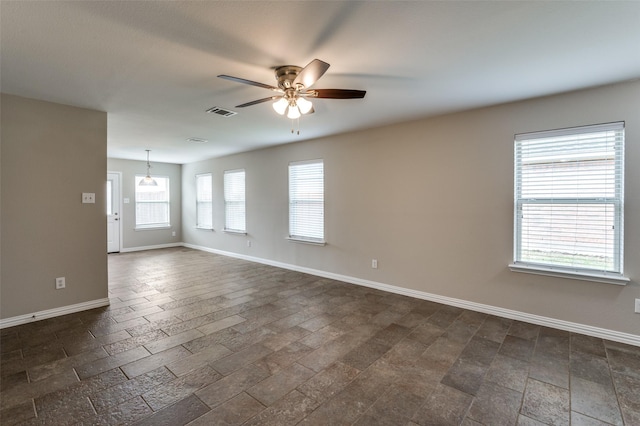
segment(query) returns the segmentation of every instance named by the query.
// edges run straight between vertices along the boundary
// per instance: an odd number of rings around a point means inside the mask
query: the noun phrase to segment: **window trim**
[[[196,181],[196,192],[195,196],[196,200],[196,219],[195,228],[203,230],[212,231],[214,230],[213,223],[213,177],[211,172],[207,172],[205,173],[200,173],[195,175]],[[200,226],[200,222],[198,214],[199,210],[198,205],[202,202],[198,200],[198,179],[201,177],[208,177],[209,177],[211,185],[211,219],[210,217],[211,222],[211,226]]]
[[[325,214],[324,215],[325,205],[325,200],[324,163],[324,159],[320,158],[317,159],[297,161],[293,161],[288,164],[288,235],[286,239],[292,242],[322,246],[326,245]],[[291,170],[292,166],[297,166],[306,165],[308,164],[322,164],[322,224],[322,238],[317,238],[300,235],[292,235],[291,231],[292,211],[291,186]]]
[[[146,177],[146,175],[140,175],[136,174],[134,182],[134,224],[135,222],[134,231],[158,230],[165,229],[172,229],[171,222],[171,177],[164,175],[152,175],[151,178],[158,178],[167,179],[167,183],[168,201],[140,201],[140,203],[149,204],[166,204],[167,206],[168,223],[150,224],[138,224],[137,206],[139,202],[137,195],[138,182],[142,179]]]
[[[604,283],[608,284],[625,285],[629,283],[630,279],[621,274],[600,272],[589,270],[579,271],[577,270],[573,272],[566,270],[543,266],[532,265],[518,262],[515,262],[508,265],[509,269],[513,272],[526,273],[538,275],[557,277]]]
[[[320,241],[318,240],[307,239],[299,237],[287,237],[286,240],[293,243],[297,243],[313,245],[320,246],[326,246],[327,244],[325,240]]]
[[[608,123],[521,134],[514,135],[514,231],[513,262],[509,264],[509,269],[514,272],[521,272],[542,275],[622,285],[626,284],[631,280],[623,275],[624,253],[624,148],[624,136],[625,122]],[[614,159],[615,163],[614,176],[620,177],[620,181],[615,190],[615,196],[605,198],[593,197],[574,197],[566,198],[549,196],[541,197],[535,199],[519,197],[520,193],[518,186],[520,180],[518,173],[521,172],[522,166],[518,159],[518,142],[527,140],[595,133],[602,131],[618,131],[622,132],[621,150],[617,153]],[[522,237],[521,221],[518,216],[523,204],[549,203],[553,202],[569,204],[613,204],[615,209],[614,218],[615,223],[614,246],[614,263],[616,271],[601,270],[518,260],[522,249],[521,243]]]

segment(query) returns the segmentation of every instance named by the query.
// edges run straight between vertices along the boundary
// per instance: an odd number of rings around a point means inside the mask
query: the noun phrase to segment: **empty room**
[[[640,425],[640,2],[430,1],[0,1],[0,421],[1,425]]]

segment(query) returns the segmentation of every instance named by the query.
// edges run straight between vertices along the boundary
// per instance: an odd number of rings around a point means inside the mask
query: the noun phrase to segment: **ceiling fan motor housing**
[[[302,69],[302,67],[290,65],[286,65],[275,68],[275,76],[277,81],[278,87],[285,91],[289,88],[293,88],[293,83],[296,78]]]

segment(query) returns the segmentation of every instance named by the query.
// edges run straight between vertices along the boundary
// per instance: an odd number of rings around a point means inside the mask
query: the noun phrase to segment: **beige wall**
[[[1,247],[0,318],[7,318],[107,298],[107,273],[105,199],[106,156],[107,138],[107,113],[1,94]],[[81,204],[81,195],[84,191],[96,193],[96,204]],[[55,290],[55,277],[66,277],[66,289]]]
[[[634,299],[640,297],[640,157],[640,81],[471,111],[183,165],[183,241],[191,244],[319,270],[551,318],[638,335],[640,331],[640,315],[633,313]],[[626,120],[625,274],[633,280],[628,286],[622,286],[509,272],[507,266],[512,259],[513,233],[513,135],[518,133],[608,122]],[[323,158],[325,166],[325,233],[328,244],[324,247],[287,242],[287,166],[289,161]],[[247,237],[223,233],[222,175],[225,169],[246,168],[247,216]],[[214,232],[195,229],[195,174],[213,172],[215,204]],[[371,269],[371,258],[378,259],[379,269]]]
[[[123,251],[145,247],[151,247],[182,242],[181,227],[182,218],[181,213],[181,165],[155,162],[151,161],[152,168],[150,173],[154,176],[170,177],[170,219],[171,227],[167,229],[155,229],[135,230],[135,188],[136,182],[135,175],[146,174],[146,161],[137,161],[108,158],[107,163],[108,172],[121,172],[121,199],[128,198],[130,202],[122,205],[122,237],[121,244]],[[145,157],[146,153],[142,150],[141,157]],[[175,237],[171,234],[175,232]]]

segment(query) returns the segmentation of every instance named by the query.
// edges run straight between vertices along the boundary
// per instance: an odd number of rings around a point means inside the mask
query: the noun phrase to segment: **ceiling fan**
[[[278,87],[253,81],[227,75],[218,75],[218,77],[232,81],[264,88],[277,93],[275,95],[238,105],[235,108],[242,108],[270,101],[276,101],[272,104],[275,111],[282,116],[286,112],[289,119],[296,119],[305,114],[314,112],[313,105],[307,98],[344,99],[351,99],[364,98],[367,91],[342,89],[309,89],[326,72],[330,65],[318,59],[314,59],[303,68],[291,65],[280,66],[275,69],[275,76]]]

